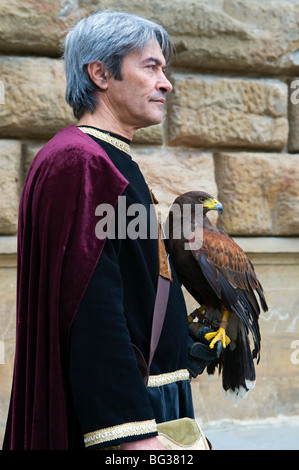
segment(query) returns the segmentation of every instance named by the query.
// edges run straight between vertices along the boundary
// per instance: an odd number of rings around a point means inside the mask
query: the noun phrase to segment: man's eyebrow
[[[154,62],[156,65],[161,66],[162,66],[163,69],[166,69],[167,68],[167,64],[164,63],[164,65],[161,61],[161,60],[156,57],[149,57],[145,59],[141,62],[145,64],[147,63]]]

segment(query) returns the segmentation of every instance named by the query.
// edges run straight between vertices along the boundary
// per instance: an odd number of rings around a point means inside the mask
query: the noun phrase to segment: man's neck
[[[94,113],[86,112],[78,122],[77,125],[80,126],[90,126],[95,127],[104,131],[110,132],[121,136],[127,139],[132,140],[134,135],[135,129],[130,129],[120,123],[112,114],[108,112],[104,115],[104,113],[97,110],[96,109]]]

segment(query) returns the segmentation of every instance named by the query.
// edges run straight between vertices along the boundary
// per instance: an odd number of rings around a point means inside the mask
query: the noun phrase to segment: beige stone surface
[[[233,235],[266,235],[270,236],[281,235],[299,235],[299,154],[272,154],[242,152],[238,153],[228,152],[220,152],[215,155],[215,171],[220,200],[225,208],[218,224],[227,232]]]
[[[162,144],[163,142],[163,123],[145,128],[139,129],[135,132],[132,143],[136,144],[145,144],[152,145],[157,144],[155,145]]]
[[[178,145],[226,147],[239,147],[273,149],[280,149],[287,143],[288,135],[287,106],[287,85],[277,80],[262,80],[179,73],[172,73],[171,77],[174,87],[174,92],[170,95],[168,103],[168,140],[171,145]]]
[[[46,141],[24,141],[23,144],[23,181],[25,181],[26,176],[28,172],[30,166],[33,160],[36,155],[46,143]]]
[[[0,56],[0,75],[5,87],[5,102],[0,108],[0,136],[5,136],[29,138],[30,137],[49,138],[61,128],[74,122],[71,108],[66,103],[64,98],[65,90],[65,78],[63,61],[59,59],[24,57]]]
[[[0,295],[1,299],[0,306],[0,347],[2,346],[2,354],[0,357],[0,448],[2,448],[2,442],[8,410],[11,389],[14,359],[15,341],[15,308],[16,286],[16,271],[15,267],[16,263],[16,259],[14,255],[14,262],[7,263],[5,256],[0,255]]]
[[[0,201],[0,234],[12,234],[16,232],[17,226],[17,222],[19,199],[21,188],[22,177],[21,168],[21,143],[17,140],[12,140],[4,139],[0,141],[0,162],[1,166],[0,171],[0,192],[1,196]]]
[[[298,133],[299,125],[299,78],[298,76],[288,80],[289,88],[289,129],[290,127],[288,147],[289,152],[299,152],[299,131]]]
[[[0,31],[0,51],[7,53],[17,53],[21,52],[29,54],[37,54],[53,56],[61,56],[61,46],[65,33],[78,18],[78,12],[75,11],[74,6],[76,2],[61,0],[25,0],[21,2],[18,0],[1,0]]]

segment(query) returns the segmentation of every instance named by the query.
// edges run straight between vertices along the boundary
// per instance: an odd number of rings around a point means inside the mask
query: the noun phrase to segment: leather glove
[[[219,358],[222,352],[222,345],[221,341],[217,341],[214,348],[212,350],[209,346],[209,342],[205,338],[205,334],[214,331],[206,326],[201,327],[198,332],[194,331],[189,325],[189,333],[188,348],[189,352],[188,357],[188,369],[192,377],[194,378],[203,373],[204,369],[215,360]]]

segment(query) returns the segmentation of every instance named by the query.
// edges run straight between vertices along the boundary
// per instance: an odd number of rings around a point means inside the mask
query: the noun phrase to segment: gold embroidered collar
[[[79,129],[83,132],[91,135],[112,145],[122,151],[130,155],[130,145],[125,142],[97,129],[82,126],[78,126]]]

